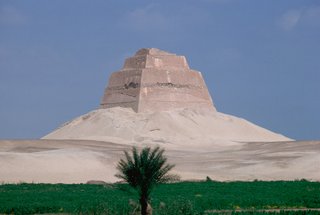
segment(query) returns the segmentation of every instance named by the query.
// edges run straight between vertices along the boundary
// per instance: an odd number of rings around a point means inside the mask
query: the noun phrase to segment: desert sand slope
[[[320,181],[320,141],[268,142],[243,143],[218,141],[214,145],[198,147],[182,147],[176,148],[169,145],[165,145],[168,158],[170,163],[176,164],[175,173],[179,174],[184,180],[193,179],[204,179],[208,176],[215,180],[292,180],[304,178],[310,180],[315,180]],[[132,145],[98,141],[82,140],[3,140],[0,143],[0,181],[8,183],[27,182],[66,183],[84,183],[89,180],[101,180],[114,183],[117,179],[113,176],[116,172],[115,166],[119,159],[122,155],[124,150],[130,149]]]
[[[115,108],[95,110],[79,117],[63,125],[59,128],[46,136],[42,139],[78,139],[107,141],[119,143],[158,143],[188,146],[196,144],[199,145],[209,145],[216,140],[237,141],[251,142],[254,141],[289,141],[290,139],[282,135],[274,133],[240,118],[214,111],[204,110],[179,109],[170,111],[137,113],[128,108],[115,107]]]

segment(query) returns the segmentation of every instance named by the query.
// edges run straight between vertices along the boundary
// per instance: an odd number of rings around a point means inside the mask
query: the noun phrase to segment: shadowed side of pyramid
[[[215,110],[212,100],[205,83],[200,72],[190,69],[185,56],[179,56],[153,48],[148,49],[141,49],[132,57],[126,59],[123,68],[119,71],[112,73],[104,93],[100,107],[102,108],[123,107],[127,107],[132,108],[135,112],[162,111],[180,108],[202,108]]]

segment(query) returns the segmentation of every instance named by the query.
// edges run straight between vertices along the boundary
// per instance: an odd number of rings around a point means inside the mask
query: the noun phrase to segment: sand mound
[[[282,135],[277,134],[237,117],[214,111],[206,110],[178,109],[170,111],[136,113],[129,108],[114,107],[116,108],[95,110],[79,117],[66,123],[51,133],[43,137],[43,139],[76,139],[91,140],[108,141],[116,143],[154,143],[192,146],[190,145],[205,145],[217,142],[233,141],[240,142],[253,142],[260,141],[267,142],[292,140]]]

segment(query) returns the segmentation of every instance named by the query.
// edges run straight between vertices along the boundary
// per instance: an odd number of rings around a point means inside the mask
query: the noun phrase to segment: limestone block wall
[[[168,110],[178,108],[209,108],[214,109],[214,107],[209,93],[200,72],[190,70],[184,71],[179,71],[175,70],[169,71],[159,70],[153,71],[149,69],[145,69],[142,71],[139,101],[138,112],[158,110]]]

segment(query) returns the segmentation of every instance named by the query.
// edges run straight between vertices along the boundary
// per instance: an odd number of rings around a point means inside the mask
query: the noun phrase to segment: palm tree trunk
[[[148,198],[146,196],[142,195],[140,199],[141,211],[141,215],[148,215],[147,211],[148,203]]]

